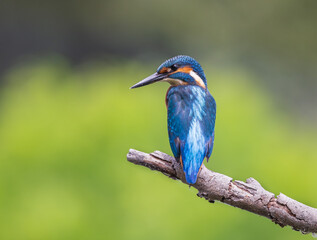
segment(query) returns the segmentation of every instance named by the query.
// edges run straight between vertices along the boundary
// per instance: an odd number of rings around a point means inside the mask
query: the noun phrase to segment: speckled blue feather
[[[209,158],[212,152],[214,139],[214,131],[216,112],[216,105],[215,101],[207,89],[205,89],[199,86],[187,85],[181,85],[170,88],[167,94],[168,120],[168,129],[170,145],[173,153],[176,159],[182,160],[183,168],[185,174],[186,180],[189,184],[194,184],[197,180],[197,176],[204,158]]]

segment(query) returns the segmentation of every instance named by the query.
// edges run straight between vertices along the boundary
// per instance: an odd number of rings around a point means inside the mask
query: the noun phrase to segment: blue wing
[[[178,86],[170,89],[167,95],[168,117],[168,128],[170,144],[173,154],[178,161],[181,161],[187,182],[193,184],[196,182],[198,173],[205,157],[209,158],[212,152],[214,139],[214,130],[216,110],[216,104],[213,98],[207,90],[197,86]]]

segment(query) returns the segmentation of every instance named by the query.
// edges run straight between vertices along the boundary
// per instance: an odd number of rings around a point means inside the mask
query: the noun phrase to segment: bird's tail
[[[201,167],[205,156],[197,156],[197,155],[191,158],[185,157],[182,158],[183,164],[183,170],[185,174],[186,182],[189,184],[195,184],[197,180],[197,178],[200,168]]]

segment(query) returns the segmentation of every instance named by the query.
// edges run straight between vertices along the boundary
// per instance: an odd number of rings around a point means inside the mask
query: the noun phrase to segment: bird
[[[180,163],[184,173],[187,184],[195,184],[202,166],[204,159],[209,159],[213,150],[214,140],[214,134],[216,115],[216,104],[215,100],[207,88],[207,81],[203,70],[200,64],[194,58],[184,55],[178,55],[167,60],[160,65],[155,73],[144,79],[131,87],[132,89],[148,85],[157,82],[167,82],[171,85],[167,91],[165,101],[167,109],[167,116],[169,143],[174,156],[177,162]]]

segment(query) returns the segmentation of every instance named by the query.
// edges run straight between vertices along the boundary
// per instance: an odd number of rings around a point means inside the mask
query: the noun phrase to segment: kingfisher
[[[175,159],[181,164],[187,184],[195,184],[203,162],[205,158],[209,159],[213,150],[215,121],[216,117],[216,103],[214,99],[207,88],[207,81],[203,70],[200,64],[192,57],[183,55],[179,55],[165,61],[160,65],[155,73],[134,85],[130,88],[137,88],[157,82],[168,82],[170,86],[166,94],[165,102],[167,109],[169,143]]]

